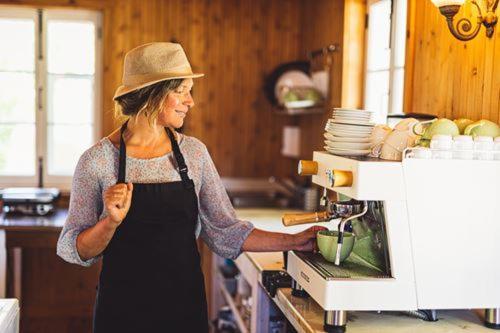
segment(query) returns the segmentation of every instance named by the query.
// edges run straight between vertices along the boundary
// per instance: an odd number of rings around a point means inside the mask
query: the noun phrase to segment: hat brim
[[[120,97],[124,95],[142,88],[144,88],[157,83],[164,81],[176,79],[199,78],[204,76],[204,74],[202,73],[192,73],[194,74],[189,74],[177,76],[169,76],[167,75],[164,77],[150,81],[147,82],[139,85],[129,86],[122,85],[117,88],[114,95],[113,100],[115,100]]]

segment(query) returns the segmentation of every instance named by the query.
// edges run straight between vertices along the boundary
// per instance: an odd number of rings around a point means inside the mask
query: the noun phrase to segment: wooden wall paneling
[[[415,59],[416,37],[415,39],[416,31],[416,12],[417,0],[408,0],[407,5],[407,27],[406,36],[405,59],[404,93],[403,100],[403,113],[411,113],[411,106],[413,95],[413,83]]]
[[[129,22],[123,19],[127,14],[127,10],[129,6],[128,2],[124,1],[120,1],[115,3],[113,7],[109,10],[104,12],[103,58],[104,60],[103,87],[104,91],[103,94],[104,115],[103,113],[103,136],[107,135],[117,127],[119,123],[115,120],[114,113],[114,103],[112,98],[117,87],[121,84],[122,78],[122,73],[121,62],[126,52],[127,48],[126,42],[129,35]]]
[[[261,12],[260,12],[265,23],[266,35],[262,42],[266,45],[265,51],[266,53],[266,58],[263,65],[264,66],[264,71],[268,70],[270,72],[273,68],[279,64],[279,54],[281,47],[283,41],[279,39],[279,33],[282,22],[280,22],[278,18],[273,18],[273,13],[276,9],[278,5],[277,2],[272,1],[262,4]],[[271,117],[276,117],[271,112],[271,108],[265,108],[266,104],[262,103],[261,108],[255,108],[253,109],[258,118],[258,123],[252,124],[253,132],[252,136],[257,140],[261,141],[261,149],[260,154],[253,154],[253,159],[259,159],[265,163],[264,165],[268,164],[267,156],[270,152],[270,148],[272,136],[266,135],[265,126],[269,126],[273,130],[280,130],[271,124]],[[282,159],[281,154],[277,154],[274,161],[277,163]],[[254,168],[260,169],[259,163],[253,163]],[[267,165],[268,171],[274,166],[272,165]],[[279,121],[283,121],[284,120],[275,118]],[[289,59],[282,59],[282,62]]]
[[[300,1],[281,1],[263,2],[259,16],[265,20],[265,30],[261,40],[265,46],[262,50],[264,56],[256,72],[252,75],[257,84],[254,91],[255,95],[250,102],[253,110],[254,124],[253,142],[261,144],[261,151],[254,151],[254,171],[260,174],[288,176],[293,173],[293,161],[281,155],[282,127],[290,123],[291,119],[272,113],[272,107],[264,97],[263,86],[265,77],[277,66],[282,63],[296,60],[300,58],[298,34],[300,27],[299,11]]]
[[[114,105],[112,98],[115,90],[121,82],[122,71],[117,71],[115,65],[119,58],[121,60],[123,50],[120,50],[119,45],[123,44],[123,34],[117,34],[118,24],[117,15],[112,15],[119,9],[118,5],[114,6],[114,7],[105,9],[103,12],[103,69],[102,88],[103,86],[102,103],[103,107],[102,126],[102,135],[104,136],[110,133],[114,126]],[[120,5],[124,6],[123,1]]]
[[[344,6],[344,18],[342,60],[342,80],[341,107],[362,108],[364,103],[364,80],[365,58],[366,4],[366,0],[346,0]]]
[[[484,75],[483,80],[483,84],[480,88],[483,92],[482,96],[478,93],[478,98],[482,99],[478,102],[482,105],[481,111],[480,118],[489,119],[494,121],[498,121],[498,113],[492,112],[493,109],[490,103],[494,100],[492,99],[494,82],[495,71],[494,73],[495,65],[495,58],[488,55],[495,54],[495,46],[500,43],[496,39],[491,43],[485,40],[485,49],[484,54],[478,53],[483,56],[484,65],[483,69]],[[500,71],[496,72],[496,76],[500,76]],[[498,31],[495,32],[498,34]],[[498,57],[497,60],[498,63]]]
[[[241,33],[240,38],[242,43],[238,50],[238,57],[240,62],[237,68],[240,73],[237,91],[239,98],[239,104],[235,106],[238,110],[235,120],[238,124],[236,136],[236,146],[231,147],[236,151],[233,162],[237,167],[240,174],[251,176],[253,172],[263,174],[264,167],[269,177],[275,171],[265,167],[269,157],[269,141],[268,134],[275,129],[274,123],[266,118],[270,110],[264,107],[261,103],[263,77],[266,65],[273,62],[272,57],[274,44],[262,35],[262,29],[272,35],[272,33],[267,26],[271,21],[272,11],[271,3],[266,4],[263,2],[253,5],[247,2],[243,2],[240,20]],[[265,59],[259,58],[259,51],[266,54]],[[244,104],[248,109],[248,113],[243,111]],[[281,157],[276,156],[276,164]],[[262,11],[263,6],[267,7],[267,10]]]
[[[238,58],[239,50],[245,47],[241,38],[242,30],[240,23],[244,14],[241,9],[241,1],[223,1],[221,8],[222,9],[221,18],[223,16],[222,33],[219,37],[221,46],[222,60],[219,65],[220,81],[216,93],[221,97],[219,101],[224,111],[217,113],[217,121],[215,126],[216,138],[215,143],[219,155],[219,159],[228,174],[235,174],[238,172],[244,172],[246,165],[242,163],[241,154],[247,152],[248,146],[238,146],[241,130],[246,124],[245,118],[252,113],[251,108],[247,108],[246,112],[240,112],[236,106],[242,101],[242,97],[238,88],[239,83],[238,80],[241,74],[238,70],[238,64],[244,59]],[[226,135],[235,139],[229,147],[226,143],[227,139]],[[219,89],[224,86],[223,90]]]
[[[207,109],[200,111],[204,113],[202,124],[204,128],[204,135],[201,139],[206,143],[211,154],[221,174],[226,174],[228,163],[217,163],[219,160],[218,150],[215,144],[217,136],[217,128],[221,128],[217,124],[219,112],[224,112],[225,110],[221,97],[224,96],[225,87],[222,86],[222,77],[224,73],[223,69],[218,65],[222,55],[222,42],[223,26],[222,27],[223,14],[222,1],[213,1],[207,8],[208,20],[205,38],[207,38],[207,64],[209,76],[206,78],[208,86],[208,100]]]
[[[497,49],[499,37],[498,30],[493,38],[487,38],[483,27],[478,36],[469,42],[462,42],[454,38],[448,30],[445,19],[431,2],[427,1],[417,7],[414,1],[409,7],[414,13],[408,13],[410,17],[414,16],[415,26],[412,31],[415,42],[413,55],[407,53],[407,64],[413,67],[406,82],[405,101],[407,111],[431,113],[443,117],[454,118],[465,117],[473,119],[479,119],[483,118],[498,121],[500,112],[499,108],[500,88],[497,83],[500,72],[495,60],[500,54]],[[469,4],[462,9],[457,18],[471,15],[476,16]],[[408,79],[413,81],[408,85]]]
[[[209,69],[209,65],[207,62],[207,49],[208,39],[205,34],[207,26],[207,1],[200,2],[195,0],[189,1],[188,13],[187,15],[193,18],[190,23],[189,30],[189,34],[187,40],[188,57],[192,65],[193,71],[205,73],[205,77],[195,79],[192,93],[195,105],[186,121],[185,126],[186,131],[194,136],[202,138],[205,136],[203,122],[204,117],[210,103],[207,92],[208,85],[211,80]]]
[[[313,150],[323,150],[324,142],[323,134],[326,121],[331,115],[331,108],[341,106],[343,56],[342,58],[343,46],[344,12],[344,1],[332,0],[322,0],[318,1],[304,2],[302,11],[303,31],[302,48],[305,52],[324,47],[332,43],[336,43],[340,45],[340,52],[333,53],[333,62],[330,71],[330,96],[327,105],[327,110],[324,114],[305,116],[301,117],[300,122],[304,138],[301,145],[302,158],[312,158],[311,154]]]
[[[235,58],[234,69],[236,74],[233,78],[230,94],[237,98],[232,99],[233,114],[230,116],[233,127],[230,130],[236,139],[233,147],[226,147],[225,155],[230,155],[229,149],[234,149],[232,164],[239,170],[234,170],[234,174],[240,173],[250,175],[251,171],[255,164],[254,143],[256,139],[254,136],[254,126],[256,117],[255,100],[259,96],[255,94],[259,91],[259,83],[255,81],[260,80],[259,69],[259,65],[263,63],[259,60],[258,50],[262,51],[261,47],[256,47],[256,43],[262,43],[260,32],[262,28],[261,22],[262,18],[255,14],[259,10],[261,3],[253,4],[247,1],[240,1],[240,15],[234,23],[240,32],[235,36],[235,42],[240,42],[234,54]],[[249,105],[248,112],[243,112],[242,105]],[[256,82],[252,84],[248,83]]]
[[[495,48],[494,46],[492,61],[493,59],[492,77],[491,92],[489,101],[485,100],[482,104],[486,106],[489,105],[489,119],[498,123],[500,123],[500,61],[497,60],[500,58],[500,28],[497,26],[495,33]]]

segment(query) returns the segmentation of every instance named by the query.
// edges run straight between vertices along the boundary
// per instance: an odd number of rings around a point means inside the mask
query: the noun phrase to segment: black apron
[[[198,214],[198,204],[193,182],[188,176],[188,170],[177,142],[171,130],[165,127],[169,137],[182,181],[148,184],[134,183],[133,195],[130,209],[125,219],[118,228],[103,254],[103,264],[100,276],[94,312],[94,333],[135,332],[176,332],[203,333],[208,332],[208,323],[203,274],[200,267],[200,259],[195,237]],[[123,136],[127,123],[121,127],[118,183],[125,183],[126,161],[126,149]]]

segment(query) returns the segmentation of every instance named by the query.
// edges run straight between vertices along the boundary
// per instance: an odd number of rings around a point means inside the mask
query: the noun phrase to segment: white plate
[[[333,108],[333,112],[351,113],[364,114],[373,114],[373,111],[369,110],[358,109],[340,108]]]
[[[332,121],[341,122],[352,122],[350,121],[358,122],[369,123],[371,122],[371,118],[352,117],[346,117],[333,115],[331,118],[328,118]]]
[[[340,114],[358,116],[371,116],[372,114],[372,112],[363,111],[355,110],[351,111],[345,110],[333,110],[332,113],[335,114]]]
[[[340,118],[334,117],[336,118],[331,119],[330,123],[341,124],[349,124],[353,125],[368,126],[373,127],[377,124],[370,122],[370,120],[369,119],[365,120],[358,119]]]
[[[325,128],[325,130],[332,133],[335,132],[341,132],[344,134],[353,133],[360,134],[364,134],[365,136],[369,136],[372,134],[372,130],[371,129],[367,130],[362,130],[358,129],[341,127],[335,126],[326,125]]]
[[[299,101],[295,101],[285,102],[285,106],[288,108],[305,108],[310,107],[316,104],[316,102],[312,100],[297,100]]]
[[[332,115],[335,115],[349,117],[371,117],[372,115],[373,114],[367,113],[355,112],[349,113],[341,111],[334,111],[333,110]]]
[[[371,122],[371,117],[365,117],[367,118],[359,117],[351,117],[334,115],[329,119],[337,121],[352,121],[367,122]]]
[[[371,134],[370,133],[366,134],[367,133],[361,133],[346,131],[337,131],[339,130],[334,131],[330,129],[326,129],[326,132],[338,137],[360,138],[370,138]]]
[[[373,126],[363,126],[346,124],[332,123],[325,125],[330,128],[335,130],[336,128],[337,130],[350,131],[363,132],[367,133],[367,132],[371,133],[373,129]]]
[[[328,152],[336,155],[347,156],[365,156],[369,154],[371,150],[362,150],[342,149],[336,149],[325,146],[324,149]]]
[[[301,71],[297,70],[291,70],[287,71],[280,76],[275,85],[275,96],[279,101],[279,95],[281,91],[282,87],[288,86],[289,87],[315,87],[310,77],[305,73]]]
[[[374,111],[370,110],[363,109],[349,108],[340,107],[336,107],[332,109],[334,110],[347,111],[364,112],[368,112],[372,113]]]
[[[358,150],[369,150],[371,145],[370,143],[340,142],[335,142],[327,140],[324,140],[324,143],[329,147],[335,149],[348,149],[353,150],[351,149]]]
[[[371,142],[370,137],[363,138],[355,137],[340,137],[330,134],[332,133],[325,132],[324,135],[324,137],[330,141],[337,142],[343,142],[362,143],[369,143]]]

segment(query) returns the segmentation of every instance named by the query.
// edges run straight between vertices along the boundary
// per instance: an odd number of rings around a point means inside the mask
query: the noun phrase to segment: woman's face
[[[190,108],[194,106],[194,102],[191,95],[191,91],[193,84],[193,79],[185,79],[179,87],[169,93],[165,99],[158,115],[158,125],[165,127],[166,126],[176,128],[180,128],[183,124],[186,116]]]

